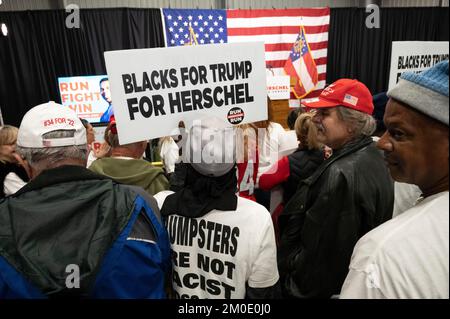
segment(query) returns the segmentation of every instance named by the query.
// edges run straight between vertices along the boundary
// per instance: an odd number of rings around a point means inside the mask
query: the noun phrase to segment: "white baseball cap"
[[[236,146],[235,129],[225,122],[215,117],[209,116],[200,119],[194,120],[189,132],[186,145],[186,152],[182,152],[184,157],[183,161],[190,164],[196,171],[203,175],[211,177],[216,177],[221,176],[227,173],[234,167],[236,154],[235,148]]]
[[[70,146],[87,144],[86,130],[76,113],[67,107],[52,101],[36,106],[27,112],[23,118],[18,132],[17,145],[22,147],[35,148],[44,148]],[[43,135],[56,130],[74,130],[74,136],[67,138],[43,138]]]

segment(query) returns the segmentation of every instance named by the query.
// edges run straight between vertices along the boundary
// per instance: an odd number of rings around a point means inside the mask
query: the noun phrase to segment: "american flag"
[[[330,8],[294,8],[292,9],[268,9],[246,10],[172,9],[163,9],[163,20],[165,24],[167,46],[186,44],[185,21],[189,27],[189,20],[200,43],[211,43],[212,36],[215,44],[217,38],[220,43],[227,43],[261,41],[265,43],[265,52],[266,66],[276,75],[285,75],[283,68],[288,58],[293,45],[298,35],[300,25],[304,26],[306,39],[308,43],[317,68],[318,76],[318,84],[315,91],[311,92],[307,97],[318,96],[325,86],[327,57],[328,35],[330,12]],[[217,22],[219,29],[215,28],[210,32],[209,28],[200,31],[200,23],[207,21],[209,26],[209,18],[211,14],[212,20]],[[194,21],[189,19],[189,15],[198,18]],[[182,32],[178,21],[182,21]],[[176,20],[177,25],[173,24]],[[197,25],[193,24],[196,20]]]
[[[311,92],[308,97],[318,96],[325,86],[327,57],[328,33],[330,14],[330,8],[295,8],[291,9],[271,9],[249,10],[227,10],[228,42],[261,41],[265,41],[266,61],[266,66],[272,69],[274,75],[285,75],[283,68],[288,58],[293,45],[298,35],[300,26],[304,25],[307,40],[317,67],[319,81],[315,91]]]
[[[303,27],[301,27],[300,32],[294,44],[289,57],[284,67],[285,72],[293,78],[295,78],[295,85],[293,88],[293,92],[296,98],[302,98],[315,89],[318,82],[317,68],[311,55],[309,47],[305,37],[305,32]]]
[[[227,35],[226,12],[225,10],[193,9],[163,9],[163,13],[165,26],[166,44],[168,46],[176,46],[193,44],[192,33],[195,35],[195,40],[200,44],[227,43]]]

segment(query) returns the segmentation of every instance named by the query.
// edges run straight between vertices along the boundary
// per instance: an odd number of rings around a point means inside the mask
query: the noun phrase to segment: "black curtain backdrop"
[[[18,126],[24,114],[32,107],[49,100],[60,101],[57,82],[57,77],[68,76],[106,74],[103,55],[103,51],[124,49],[160,47],[164,46],[162,23],[159,9],[125,9],[96,9],[80,11],[81,29],[69,29],[64,26],[67,14],[64,10],[12,12],[0,12],[0,22],[6,23],[10,32],[7,38],[0,35],[0,103],[5,123]],[[340,78],[355,78],[365,83],[374,94],[387,90],[390,64],[391,42],[411,40],[424,41],[449,41],[448,23],[449,19],[448,8],[380,8],[380,29],[368,29],[365,25],[366,17],[370,14],[365,12],[365,8],[331,8],[327,70],[327,83],[331,83]]]
[[[0,36],[0,105],[5,123],[19,126],[23,115],[34,106],[52,100],[60,102],[57,80],[58,77],[66,76],[95,75],[106,74],[103,52],[111,50],[160,47],[164,46],[164,38],[161,17],[159,9],[127,9],[80,10],[80,28],[68,29],[65,24],[68,13],[63,10],[8,12],[0,12],[0,21],[7,24],[9,32],[7,37]]]
[[[366,13],[365,8],[341,8],[331,9],[328,46],[327,75],[327,83],[330,84],[340,78],[348,78],[357,79],[367,85],[373,94],[386,91],[389,83],[391,48],[392,41],[449,41],[449,7],[435,7],[433,8],[380,8],[380,28],[367,29],[365,22],[370,13]]]

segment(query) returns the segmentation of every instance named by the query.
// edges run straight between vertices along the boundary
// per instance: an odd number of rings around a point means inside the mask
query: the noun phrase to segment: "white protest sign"
[[[177,134],[178,121],[184,121],[188,127],[192,121],[206,115],[212,115],[232,124],[241,124],[267,119],[267,100],[264,43],[253,43],[220,44],[163,48],[111,51],[104,54],[111,89],[114,111],[120,143],[124,144],[154,138]]]
[[[267,84],[267,93],[270,99],[272,100],[276,100],[289,99],[290,97],[290,77],[288,76],[267,76],[266,80]]]
[[[441,61],[448,59],[449,53],[449,42],[441,41],[443,42],[421,41],[394,41],[392,44],[391,63],[389,79],[389,90],[393,88],[398,81],[402,73],[408,71],[419,72],[431,67]]]

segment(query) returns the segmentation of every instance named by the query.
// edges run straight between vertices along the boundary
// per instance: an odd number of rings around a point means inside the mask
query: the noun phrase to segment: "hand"
[[[93,151],[96,158],[100,158],[109,157],[111,152],[111,148],[109,144],[105,142],[103,143],[102,143],[100,147],[97,149]]]
[[[183,148],[185,146],[187,139],[187,133],[184,122],[182,121],[180,121],[178,125],[180,134],[174,141],[175,141],[179,149],[179,157],[181,160],[182,156]]]
[[[18,153],[15,152],[11,155],[13,155],[17,162],[19,166],[23,167],[27,174],[30,179],[31,179],[32,175],[31,174],[31,168],[28,163],[28,162],[23,159]]]

